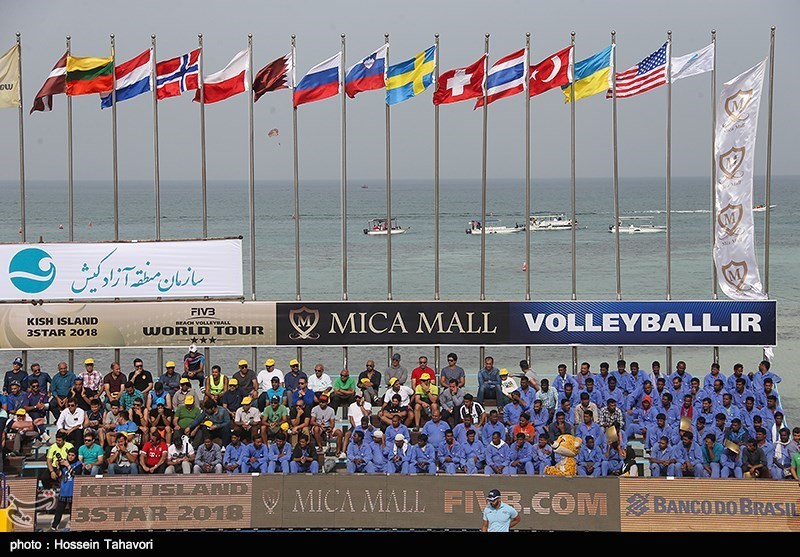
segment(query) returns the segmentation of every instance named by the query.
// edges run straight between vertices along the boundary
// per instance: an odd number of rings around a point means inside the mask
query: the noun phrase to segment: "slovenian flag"
[[[382,89],[385,89],[386,58],[388,47],[388,42],[368,56],[348,69],[345,81],[345,92],[350,98],[354,98],[357,93],[366,91]]]
[[[341,80],[340,76],[341,58],[341,51],[335,55],[310,69],[306,75],[297,84],[294,91],[294,106],[296,107],[302,104],[318,101],[337,95],[340,91]]]
[[[148,49],[136,57],[115,67],[116,87],[116,102],[130,99],[143,93],[151,91],[152,58],[151,54],[152,50]],[[101,108],[106,108],[111,107],[113,103],[111,91],[101,96]]]

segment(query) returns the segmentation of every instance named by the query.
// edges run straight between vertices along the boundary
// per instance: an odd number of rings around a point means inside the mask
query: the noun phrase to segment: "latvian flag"
[[[65,94],[66,90],[66,74],[67,54],[66,51],[54,66],[40,90],[37,94],[35,98],[30,112],[31,114],[35,111],[52,111],[52,99],[54,94]]]

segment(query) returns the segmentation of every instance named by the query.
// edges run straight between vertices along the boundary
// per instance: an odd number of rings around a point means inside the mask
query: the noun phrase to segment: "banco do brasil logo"
[[[41,292],[48,288],[54,281],[56,274],[56,268],[49,253],[37,248],[28,248],[20,251],[12,258],[9,267],[9,278],[14,286],[25,293],[33,294]]]

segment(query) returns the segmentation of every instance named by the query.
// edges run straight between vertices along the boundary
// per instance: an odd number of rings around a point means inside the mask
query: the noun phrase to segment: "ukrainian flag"
[[[389,66],[387,71],[386,92],[386,103],[392,105],[405,101],[421,93],[432,84],[435,67],[435,45],[416,55],[413,59]]]
[[[609,45],[606,49],[586,59],[576,63],[574,67],[575,91],[575,101],[591,96],[601,92],[606,92],[610,87],[610,78],[612,65],[613,45]],[[570,85],[562,86],[566,104],[571,101]]]

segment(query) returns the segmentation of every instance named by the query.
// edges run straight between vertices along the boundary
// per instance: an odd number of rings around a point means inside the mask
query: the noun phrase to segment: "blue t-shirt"
[[[508,532],[510,523],[519,513],[511,506],[505,503],[501,502],[500,506],[496,509],[488,503],[483,512],[483,519],[488,522],[488,532]]]

